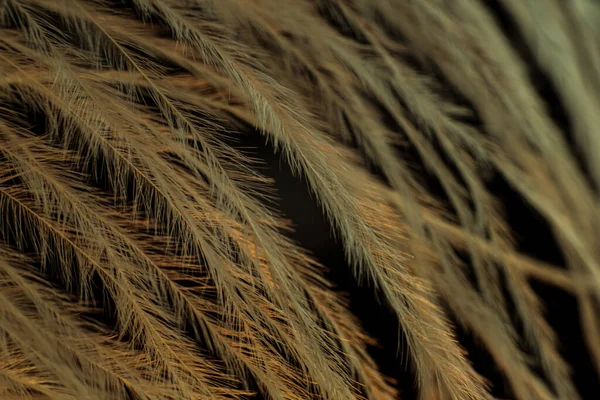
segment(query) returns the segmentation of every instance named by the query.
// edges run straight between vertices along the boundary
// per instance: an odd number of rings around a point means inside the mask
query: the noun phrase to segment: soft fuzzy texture
[[[600,4],[589,0],[137,0],[0,0],[0,397],[47,399],[205,399],[230,398],[309,399],[397,399],[394,383],[382,375],[367,351],[370,341],[336,289],[325,280],[324,268],[286,234],[291,227],[272,205],[273,182],[260,174],[260,160],[235,144],[237,135],[263,135],[291,170],[306,183],[343,246],[356,281],[369,286],[392,309],[403,329],[420,399],[480,400],[492,398],[490,384],[476,372],[456,337],[449,315],[473,334],[490,355],[518,400],[580,399],[567,364],[531,283],[537,279],[577,297],[580,319],[590,355],[600,373],[600,202]],[[499,175],[546,220],[567,263],[563,266],[552,265],[520,253],[488,180]],[[526,45],[564,103],[569,126],[559,126],[532,80],[527,64],[497,20],[489,2],[511,18]],[[516,315],[532,354],[525,353],[515,326]]]

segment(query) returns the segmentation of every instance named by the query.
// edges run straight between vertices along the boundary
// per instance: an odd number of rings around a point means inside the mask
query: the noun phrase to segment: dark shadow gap
[[[337,291],[348,294],[350,310],[359,320],[361,325],[369,335],[377,340],[379,346],[369,346],[369,353],[384,374],[396,380],[403,399],[408,400],[416,397],[415,376],[408,362],[407,347],[398,320],[389,306],[377,298],[377,293],[367,285],[359,285],[352,275],[351,267],[346,260],[342,244],[339,239],[335,239],[329,223],[326,219],[316,200],[309,190],[305,182],[294,176],[283,158],[275,152],[271,144],[265,144],[265,138],[249,127],[245,132],[236,135],[234,147],[246,154],[257,156],[265,163],[257,168],[262,174],[275,180],[278,200],[269,205],[280,212],[282,217],[292,221],[293,231],[284,233],[311,254],[313,258],[327,268],[326,278],[334,284]]]

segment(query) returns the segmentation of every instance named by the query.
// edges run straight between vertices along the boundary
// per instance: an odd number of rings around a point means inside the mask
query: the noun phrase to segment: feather
[[[402,328],[420,399],[468,400],[495,398],[491,381],[475,367],[456,333],[467,329],[489,353],[517,399],[582,399],[554,328],[548,321],[533,280],[557,287],[578,299],[581,325],[593,364],[600,377],[599,323],[600,277],[599,136],[595,133],[600,106],[599,9],[591,0],[533,1],[288,0],[0,0],[0,394],[5,398],[76,399],[204,399],[231,398],[306,399],[391,399],[400,397],[397,385],[381,371],[369,350],[375,345],[336,286],[328,281],[328,268],[290,235],[294,228],[278,208],[276,185],[261,169],[261,157],[235,144],[244,134],[259,135],[310,192],[343,249],[354,280],[368,287],[390,310]],[[493,175],[503,180],[546,221],[566,261],[563,267],[523,253],[491,182]],[[506,34],[488,2],[493,3],[514,22],[537,63],[556,88],[572,128],[559,125],[532,80],[527,62]],[[531,354],[520,345],[522,335]]]

